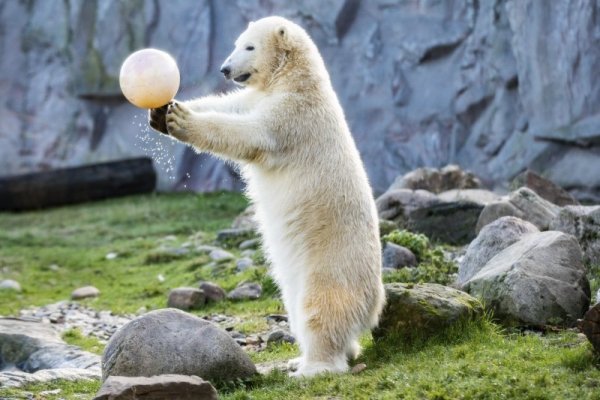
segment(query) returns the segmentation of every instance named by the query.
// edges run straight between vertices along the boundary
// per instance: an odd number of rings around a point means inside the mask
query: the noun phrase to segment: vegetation
[[[20,309],[69,299],[71,290],[91,283],[102,291],[102,296],[82,303],[99,310],[111,310],[117,313],[136,313],[142,306],[147,310],[165,307],[168,289],[178,286],[194,286],[200,280],[213,280],[229,291],[244,279],[261,282],[264,290],[262,298],[256,301],[234,302],[225,301],[194,312],[198,315],[217,313],[238,316],[240,321],[233,328],[247,334],[267,329],[266,315],[284,312],[277,289],[262,265],[237,274],[232,261],[210,268],[208,256],[193,250],[198,243],[209,244],[215,239],[217,230],[228,227],[235,216],[245,208],[246,202],[241,195],[220,193],[202,196],[183,194],[139,196],[40,212],[0,215],[0,279],[14,279],[22,283],[23,293],[0,292],[0,315],[17,315]],[[327,375],[310,380],[295,380],[280,372],[218,387],[221,399],[510,399],[600,399],[600,362],[585,339],[572,330],[554,332],[504,331],[487,319],[472,321],[428,339],[374,343],[368,334],[361,339],[366,350],[356,363],[366,363],[367,369],[361,373],[339,376]],[[427,238],[407,232],[394,232],[383,239],[403,245],[418,253],[419,265],[414,271],[403,270],[387,276],[386,280],[449,282],[457,267],[444,259],[442,248],[430,244]],[[0,399],[90,399],[101,384],[95,381],[66,382],[57,381],[15,389],[0,388]],[[256,362],[282,362],[299,354],[296,346],[283,343],[249,355]],[[78,330],[69,330],[62,337],[69,343],[100,354],[103,345],[95,339],[86,337]],[[191,251],[178,254],[169,250],[185,246]],[[108,253],[117,253],[116,259],[106,259]],[[259,253],[254,260],[265,263]],[[240,252],[232,247],[231,251],[238,257]],[[42,393],[59,389],[58,393]]]

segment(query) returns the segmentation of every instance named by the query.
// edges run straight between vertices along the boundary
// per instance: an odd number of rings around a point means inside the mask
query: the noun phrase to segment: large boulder
[[[453,202],[464,201],[484,205],[501,200],[501,195],[485,189],[452,189],[439,193],[438,198],[445,202]]]
[[[456,283],[459,287],[471,278],[485,266],[488,261],[501,251],[518,241],[525,235],[532,233],[539,232],[538,228],[532,224],[515,217],[508,216],[502,217],[484,227],[479,234],[476,239],[471,242],[468,247],[465,255],[459,265],[458,275]]]
[[[408,220],[405,226],[409,229],[416,232],[422,233],[434,240],[449,244],[460,245],[467,244],[476,237],[476,228],[483,205],[470,202],[454,202],[440,203],[414,210],[409,213]]]
[[[212,323],[176,309],[162,309],[150,312],[131,321],[120,329],[112,336],[105,349],[102,359],[102,374],[104,380],[109,376],[150,376],[168,374],[195,375],[207,380],[232,380],[249,377],[256,372],[256,368],[248,356],[226,332]]]
[[[378,327],[373,330],[374,339],[381,339],[389,337],[425,337],[433,335],[455,323],[479,316],[483,314],[483,308],[480,302],[466,293],[452,288],[433,283],[417,284],[392,283],[385,285],[387,302],[380,319]]]
[[[567,206],[562,208],[556,218],[551,222],[551,229],[564,232],[573,235],[579,240],[584,252],[585,261],[591,264],[600,265],[600,206]]]
[[[415,267],[417,264],[417,259],[414,253],[410,250],[405,247],[389,242],[386,242],[383,248],[382,261],[382,268],[386,269],[399,269],[405,267]]]
[[[494,316],[507,325],[525,325],[540,326],[554,324],[570,326],[585,313],[590,303],[590,286],[586,276],[586,270],[583,264],[581,247],[573,236],[554,231],[528,234],[496,255],[476,274],[464,284],[463,288],[471,294],[481,299],[486,305],[494,310]]]
[[[376,202],[379,217],[385,220],[391,220],[402,226],[405,225],[409,214],[414,210],[440,203],[441,202],[436,195],[428,191],[424,190],[395,189],[388,191],[379,197]]]
[[[545,230],[549,229],[551,223],[556,217],[560,211],[560,207],[544,199],[529,188],[522,187],[511,193],[508,197],[496,202],[491,203],[485,206],[482,211],[477,222],[477,232],[481,231],[484,226],[503,216],[512,216],[526,220],[537,226],[541,230]]]
[[[538,195],[554,204],[559,206],[578,205],[579,203],[571,194],[550,180],[543,177],[528,169],[513,180],[513,184],[516,187],[527,187],[537,193]]]
[[[429,168],[425,167],[416,169],[397,178],[388,190],[403,189],[410,189],[415,190],[419,189],[426,190],[433,193],[440,193],[448,190],[457,189],[472,189],[481,187],[481,183],[475,175],[467,171],[463,171],[458,165],[449,165],[440,169]]]
[[[213,386],[209,383],[196,376],[190,376],[170,374],[150,377],[135,377],[113,376],[108,377],[93,400],[161,400],[165,399],[188,400],[218,400],[217,392]]]

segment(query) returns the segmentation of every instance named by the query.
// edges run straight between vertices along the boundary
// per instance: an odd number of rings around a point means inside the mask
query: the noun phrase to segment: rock
[[[225,299],[226,295],[225,290],[215,283],[204,281],[200,281],[199,284],[199,288],[203,291],[207,301],[219,302]]]
[[[267,345],[273,345],[277,344],[286,343],[294,344],[296,341],[295,337],[290,334],[287,332],[281,330],[277,330],[269,334],[267,341]]]
[[[20,285],[17,281],[9,279],[4,280],[0,281],[0,291],[10,291],[21,292],[22,290]]]
[[[397,245],[393,243],[386,242],[383,249],[382,266],[384,268],[399,269],[405,267],[413,267],[417,265],[417,260],[415,255],[408,249],[402,246]]]
[[[109,376],[103,383],[94,400],[133,400],[137,399],[154,400],[170,399],[179,400],[218,400],[217,392],[213,386],[209,383],[196,376],[190,376],[170,374],[148,377],[139,377]]]
[[[560,211],[559,207],[542,198],[530,189],[523,187],[511,193],[508,198],[486,205],[481,213],[477,225],[477,233],[486,225],[503,216],[514,216],[530,222],[535,225],[541,230],[547,230]]]
[[[458,165],[449,165],[441,169],[425,168],[419,168],[397,178],[388,190],[401,189],[408,189],[415,190],[419,189],[426,190],[433,193],[439,193],[454,189],[473,189],[481,187],[481,182],[473,173],[462,171]]]
[[[20,386],[27,383],[44,382],[58,377],[70,380],[77,379],[97,379],[100,374],[100,358],[96,355],[66,344],[49,324],[22,320],[11,318],[0,318],[0,357],[2,367],[17,366],[18,370],[0,372],[0,383],[4,386]]]
[[[240,258],[242,259],[237,260],[236,265],[237,270],[241,272],[253,266],[253,261],[251,258],[247,257]]]
[[[579,202],[568,192],[553,182],[539,175],[533,171],[528,169],[513,180],[513,186],[520,187],[526,187],[532,190],[546,200],[550,201],[550,202],[559,206],[574,205],[579,205]]]
[[[483,268],[488,261],[501,251],[518,241],[526,234],[534,233],[539,231],[535,225],[515,217],[506,216],[508,217],[502,217],[483,227],[476,239],[472,241],[468,247],[465,255],[459,265],[459,269],[456,284],[461,286]]]
[[[387,302],[380,319],[379,326],[372,331],[374,339],[379,340],[388,337],[403,337],[407,338],[414,337],[426,338],[458,322],[477,317],[483,314],[483,308],[479,301],[466,293],[452,288],[433,283],[416,284],[392,283],[385,285]]]
[[[424,234],[433,240],[455,245],[460,245],[469,243],[476,235],[476,226],[483,206],[479,204],[467,202],[452,202],[448,203],[440,203],[426,207],[420,208],[410,212],[408,218],[407,226],[409,230]]]
[[[247,240],[255,238],[257,234],[254,229],[240,228],[231,228],[222,230],[217,233],[217,242],[226,247],[230,248],[237,247],[243,242]]]
[[[215,249],[211,251],[209,255],[212,260],[216,262],[220,263],[232,260],[235,258],[232,254],[224,250],[220,249]]]
[[[255,205],[250,205],[239,215],[235,219],[232,225],[232,229],[250,229],[256,231],[258,227],[258,225],[254,218],[255,212]]]
[[[556,217],[551,223],[551,229],[567,233],[576,237],[583,249],[586,262],[595,265],[600,265],[600,205],[598,206],[567,206],[561,209]]]
[[[260,284],[251,282],[242,282],[233,290],[227,295],[230,300],[254,300],[260,298],[262,292],[262,288]]]
[[[352,374],[358,374],[366,370],[367,366],[365,363],[361,363],[357,364],[353,367],[352,368],[350,372]]]
[[[482,269],[463,285],[464,289],[473,295],[481,298],[483,302],[494,310],[494,317],[508,325],[521,325],[544,326],[549,324],[570,326],[586,312],[590,302],[590,288],[582,258],[581,248],[574,237],[557,231],[526,234],[518,241],[503,250],[490,259]]]
[[[218,250],[223,250],[218,247],[209,245],[200,245],[196,247],[196,252],[198,252],[200,254],[209,254],[213,251]]]
[[[180,287],[178,288],[172,289],[169,293],[167,305],[169,307],[175,308],[183,310],[187,310],[202,307],[206,301],[205,292],[201,289],[189,287]]]
[[[592,344],[596,352],[600,354],[600,302],[587,311],[583,318],[580,325],[582,331],[588,339]]]
[[[113,260],[117,258],[118,258],[118,253],[114,252],[109,252],[111,253],[107,253],[105,257],[107,261],[108,260]]]
[[[484,205],[500,200],[501,196],[491,191],[483,189],[454,189],[446,191],[437,194],[439,199],[445,202],[453,202],[464,201]]]
[[[382,237],[392,232],[393,230],[398,229],[398,225],[394,222],[389,220],[381,219],[379,221],[379,225],[380,237]]]
[[[71,294],[71,299],[74,300],[79,300],[87,298],[92,298],[97,297],[100,295],[100,291],[96,288],[93,286],[85,286],[74,290]]]
[[[176,309],[163,309],[150,312],[131,321],[116,332],[106,346],[102,360],[102,374],[104,380],[109,376],[148,376],[168,374],[196,375],[206,380],[231,380],[247,378],[257,372],[252,362],[235,341],[223,330],[212,323]]]
[[[255,249],[259,247],[261,242],[259,238],[255,238],[253,239],[244,240],[244,241],[240,243],[239,248],[241,250],[251,249]]]
[[[376,205],[380,219],[390,220],[400,225],[404,226],[410,212],[414,210],[430,206],[441,202],[435,194],[424,190],[394,189],[396,190],[390,190],[385,193],[376,200]]]

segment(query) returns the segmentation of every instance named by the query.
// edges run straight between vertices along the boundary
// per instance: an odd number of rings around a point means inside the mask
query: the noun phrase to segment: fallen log
[[[38,209],[103,199],[150,192],[154,190],[156,183],[156,174],[150,158],[144,157],[96,164],[21,175],[0,177],[0,211],[17,211]]]

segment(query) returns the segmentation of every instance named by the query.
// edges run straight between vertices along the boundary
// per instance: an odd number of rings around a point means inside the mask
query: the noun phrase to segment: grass
[[[231,302],[225,301],[193,312],[198,315],[217,313],[239,316],[241,321],[232,328],[248,334],[266,330],[266,315],[285,312],[273,283],[261,266],[235,274],[233,261],[212,269],[206,266],[207,256],[192,252],[173,255],[161,247],[178,247],[201,236],[203,243],[211,243],[219,229],[228,227],[235,216],[245,208],[246,202],[241,195],[220,193],[200,196],[180,194],[138,196],[39,212],[0,215],[0,279],[15,279],[21,283],[23,293],[0,292],[0,315],[17,315],[21,308],[69,299],[71,291],[80,286],[91,284],[101,289],[102,296],[82,303],[99,310],[111,310],[117,313],[134,313],[143,306],[148,310],[165,307],[168,290],[177,286],[195,286],[198,280],[213,280],[229,291],[243,280],[261,281],[265,290],[263,297],[256,301]],[[586,340],[576,333],[568,330],[544,334],[502,330],[488,319],[472,321],[426,340],[373,342],[369,334],[362,338],[365,351],[358,361],[368,366],[361,374],[337,376],[326,375],[313,379],[294,380],[279,372],[217,387],[222,399],[576,399],[600,399],[600,364]],[[99,388],[99,381],[76,382],[56,381],[41,385],[31,385],[16,389],[0,388],[0,398],[32,399],[90,399]],[[250,355],[254,362],[284,361],[298,355],[297,345],[281,344]],[[75,329],[63,333],[63,340],[92,352],[101,353],[103,344]],[[435,277],[435,262],[419,278]],[[61,389],[58,394],[39,394],[54,389]],[[107,261],[106,254],[117,253],[117,258]],[[240,251],[229,249],[237,256]]]

